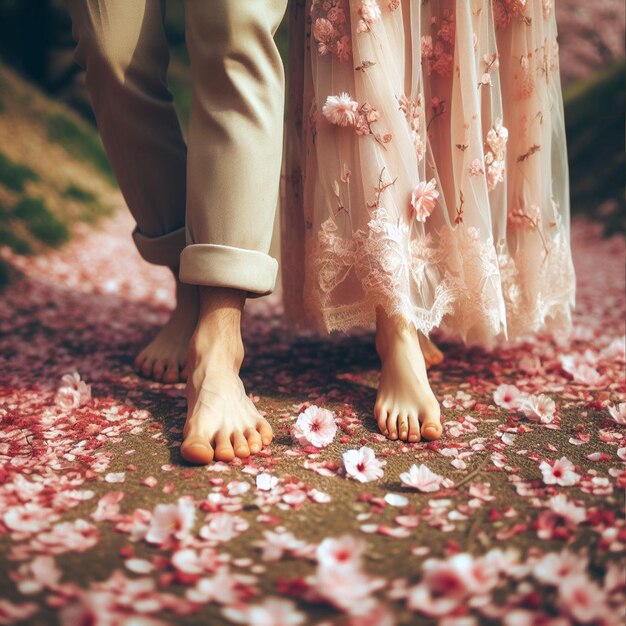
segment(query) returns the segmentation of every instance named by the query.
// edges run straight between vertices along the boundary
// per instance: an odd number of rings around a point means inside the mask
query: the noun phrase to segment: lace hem
[[[536,231],[524,232],[519,254],[514,257],[507,251],[505,242],[495,243],[492,238],[486,238],[474,227],[441,228],[437,233],[411,234],[408,227],[391,223],[384,208],[373,210],[367,233],[360,229],[349,239],[339,237],[333,219],[326,220],[319,231],[316,244],[307,258],[309,280],[304,284],[305,306],[310,315],[309,323],[322,331],[346,331],[354,327],[369,327],[374,323],[376,307],[381,306],[389,316],[398,316],[426,335],[438,327],[447,335],[459,337],[467,344],[491,348],[543,329],[558,338],[564,338],[571,331],[571,311],[575,302],[575,277],[570,248],[564,232],[559,228],[550,242],[542,241]],[[360,288],[361,296],[346,304],[336,302],[337,288],[350,280]]]

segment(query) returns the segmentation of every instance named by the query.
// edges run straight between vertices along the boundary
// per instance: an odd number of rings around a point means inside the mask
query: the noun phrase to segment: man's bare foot
[[[411,442],[417,442],[422,438],[432,440],[441,437],[440,406],[430,387],[427,375],[426,366],[417,331],[412,327],[395,318],[389,318],[379,306],[377,310],[376,335],[376,348],[382,363],[377,398],[374,411],[377,422],[382,433],[392,440],[399,439]]]
[[[419,342],[426,365],[427,368],[431,366],[440,364],[444,360],[444,355],[438,347],[429,337],[418,331]]]
[[[238,373],[245,354],[240,330],[241,314],[245,300],[244,292],[231,289],[200,287],[200,312],[196,329],[189,344],[187,391],[188,408],[181,449],[182,456],[191,463],[205,464],[214,460],[229,461],[236,457],[244,458],[259,451],[271,442],[273,434],[270,425],[259,413],[247,394]]]
[[[175,383],[186,379],[187,375],[186,362],[189,342],[196,326],[198,315],[198,286],[186,284],[179,282],[177,268],[171,268],[176,280],[176,306],[166,324],[161,328],[156,336],[138,355],[135,360],[135,366],[144,376],[166,383]]]

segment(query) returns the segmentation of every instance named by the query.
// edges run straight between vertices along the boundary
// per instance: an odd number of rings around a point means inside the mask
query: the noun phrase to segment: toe
[[[421,433],[424,438],[430,440],[438,439],[442,433],[442,427],[440,417],[440,408],[438,404],[423,412],[422,418]]]
[[[175,360],[171,360],[167,362],[163,375],[162,379],[164,383],[168,383],[172,384],[176,383],[180,381],[178,364]]]
[[[146,377],[152,377],[153,368],[154,364],[154,359],[148,355],[143,362],[141,368],[141,373]]]
[[[222,430],[217,433],[215,444],[215,459],[223,461],[230,461],[236,456],[230,438],[230,434]]]
[[[180,379],[183,381],[187,381],[188,375],[188,368],[186,364],[181,364],[181,366]]]
[[[442,431],[442,426],[439,420],[431,419],[423,422],[421,429],[422,436],[426,439],[430,440],[434,440],[440,438]]]
[[[416,414],[411,414],[408,416],[409,428],[409,442],[416,442],[420,441],[420,427],[418,418]]]
[[[166,362],[161,359],[157,359],[154,363],[152,370],[152,374],[154,379],[158,381],[162,381],[163,377],[166,367]]]
[[[137,370],[141,371],[143,363],[147,357],[147,356],[146,352],[142,350],[136,357],[134,361],[134,365]]]
[[[235,455],[240,458],[245,458],[250,456],[250,450],[247,441],[242,432],[237,431],[233,434],[232,438],[232,442]]]
[[[271,443],[273,436],[273,432],[271,427],[267,421],[263,420],[259,420],[256,427],[258,432],[260,435],[263,445],[268,445]]]
[[[387,411],[385,406],[381,402],[380,404],[377,402],[374,408],[374,415],[380,431],[383,435],[387,435],[387,428],[386,424],[387,418]]]
[[[388,433],[388,437],[393,440],[397,440],[398,436],[397,428],[398,414],[396,410],[389,412],[386,424]]]
[[[263,446],[263,444],[260,433],[252,429],[248,429],[245,434],[247,439],[248,446],[251,453],[253,454],[260,451]]]
[[[213,460],[214,454],[213,449],[209,443],[207,438],[202,436],[196,431],[192,429],[188,436],[186,436],[181,446],[181,453],[184,459],[191,463],[198,464],[205,464],[209,463]]]
[[[409,429],[408,422],[408,417],[406,413],[400,413],[398,420],[398,434],[400,439],[404,441],[408,440],[408,433]]]

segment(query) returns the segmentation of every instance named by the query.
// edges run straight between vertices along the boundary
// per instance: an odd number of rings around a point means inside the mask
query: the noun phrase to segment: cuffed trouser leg
[[[77,44],[74,54],[75,60],[86,69],[86,82],[101,137],[125,200],[137,223],[133,238],[142,257],[152,263],[174,267],[178,265],[180,254],[185,244],[186,149],[166,77],[169,60],[169,51],[163,27],[163,0],[65,0],[72,18],[74,40]],[[199,0],[199,4],[213,4]]]
[[[193,81],[193,100],[188,149],[186,222],[188,244],[181,254],[180,277],[182,281],[199,285],[229,287],[247,291],[251,296],[267,294],[274,289],[278,265],[268,254],[278,196],[282,149],[284,94],[284,70],[273,37],[286,9],[287,0],[186,0],[186,35]]]

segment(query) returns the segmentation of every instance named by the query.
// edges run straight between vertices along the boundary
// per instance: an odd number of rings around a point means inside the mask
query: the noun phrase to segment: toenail
[[[401,434],[402,437],[406,437],[407,433],[406,431],[402,431]]]
[[[413,434],[414,435],[410,435],[410,439],[411,441],[415,441],[417,440],[417,436]]]
[[[431,426],[424,428],[424,432],[431,435],[435,435],[437,434],[437,430],[435,427]]]

